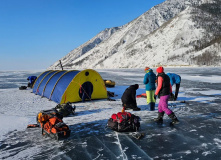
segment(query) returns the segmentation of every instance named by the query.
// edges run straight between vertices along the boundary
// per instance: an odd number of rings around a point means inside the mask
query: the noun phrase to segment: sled
[[[109,80],[104,80],[105,86],[108,87],[115,87],[115,81]]]
[[[65,139],[69,137],[71,132],[71,131],[67,125],[66,125],[63,121],[59,122],[55,124],[48,122],[44,123],[46,124],[41,125],[42,132],[42,136],[46,136],[45,135],[53,139],[58,140]]]
[[[36,121],[37,119],[37,124],[41,127],[42,133],[43,136],[47,135],[47,136],[52,138],[53,139],[58,140],[68,138],[70,135],[71,130],[69,129],[68,125],[65,124],[62,120],[63,116],[61,114],[60,115],[56,109],[53,109],[49,110],[45,110],[41,111],[37,114]]]
[[[37,128],[41,126],[37,124],[36,124],[30,124],[26,127],[29,128]]]
[[[146,93],[142,93],[142,94],[136,96],[136,98],[146,98],[146,96],[147,98]]]
[[[44,129],[43,128],[42,129],[40,125],[36,124],[30,124],[26,127],[29,128],[41,128],[41,133],[42,131],[42,136],[50,137],[51,138],[55,140],[60,140],[68,138],[70,136],[71,130],[56,132],[58,133],[49,133]]]
[[[42,135],[45,136],[49,137],[55,140],[59,140],[66,139],[70,136],[71,131],[70,130],[66,131],[62,131],[55,133],[48,133],[46,130],[42,129]]]

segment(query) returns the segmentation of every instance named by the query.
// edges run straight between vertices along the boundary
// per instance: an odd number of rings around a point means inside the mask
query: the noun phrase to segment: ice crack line
[[[123,150],[119,139],[118,134],[119,133],[115,132],[117,137],[118,143],[123,157],[123,160],[128,160],[127,156]]]

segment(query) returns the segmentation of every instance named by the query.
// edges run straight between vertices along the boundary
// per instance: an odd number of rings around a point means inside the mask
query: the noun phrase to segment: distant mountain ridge
[[[221,2],[218,0],[168,0],[156,6],[155,6],[134,20],[120,27],[115,27],[106,29],[90,40],[73,50],[61,59],[64,69],[79,69],[92,68],[96,69],[115,68],[141,68],[147,66],[157,66],[161,65],[168,66],[188,66],[199,65],[220,66],[221,55],[220,51],[221,45],[221,12]],[[60,69],[59,60],[52,65],[48,69]]]

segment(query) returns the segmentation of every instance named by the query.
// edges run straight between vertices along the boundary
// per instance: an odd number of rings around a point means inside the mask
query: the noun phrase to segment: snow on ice
[[[115,88],[107,88],[107,90],[115,93],[115,101],[101,100],[95,100],[84,102],[74,103],[76,106],[76,114],[63,119],[65,123],[69,125],[71,130],[71,135],[67,140],[57,141],[42,137],[40,129],[26,129],[28,124],[36,123],[36,115],[41,110],[50,109],[56,106],[56,103],[40,96],[33,94],[31,89],[21,91],[17,88],[26,81],[26,74],[22,74],[17,72],[10,74],[15,76],[19,74],[19,82],[16,82],[18,87],[4,89],[0,89],[0,155],[1,159],[102,159],[221,159],[221,139],[220,130],[221,126],[220,121],[221,114],[220,105],[221,88],[220,81],[221,73],[220,68],[166,68],[164,72],[172,72],[181,75],[182,79],[178,102],[169,101],[169,106],[175,113],[180,121],[180,124],[172,127],[169,124],[171,120],[167,116],[164,116],[164,124],[160,126],[150,121],[157,116],[157,105],[159,100],[157,100],[155,111],[148,111],[146,107],[146,98],[137,98],[137,103],[142,111],[128,111],[141,117],[141,132],[145,132],[146,136],[140,140],[134,139],[130,133],[118,133],[106,128],[107,121],[113,113],[120,112],[122,108],[120,98],[126,88],[130,85],[138,83],[140,87],[137,92],[137,94],[145,93],[145,87],[143,84],[143,78],[144,74],[143,69],[123,69],[97,70],[101,75],[103,79],[110,79],[116,82]],[[185,100],[187,103],[180,103]],[[24,82],[21,82],[22,76]]]

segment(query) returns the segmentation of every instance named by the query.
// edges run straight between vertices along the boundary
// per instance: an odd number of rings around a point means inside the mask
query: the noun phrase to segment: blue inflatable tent
[[[39,75],[39,76],[35,82],[34,85],[33,89],[33,93],[42,96],[61,104],[63,103],[72,102],[76,102],[84,100],[99,99],[107,98],[107,91],[103,80],[99,73],[94,70],[90,69],[86,69],[88,70],[79,71],[75,70],[63,71],[52,70],[46,71]]]

